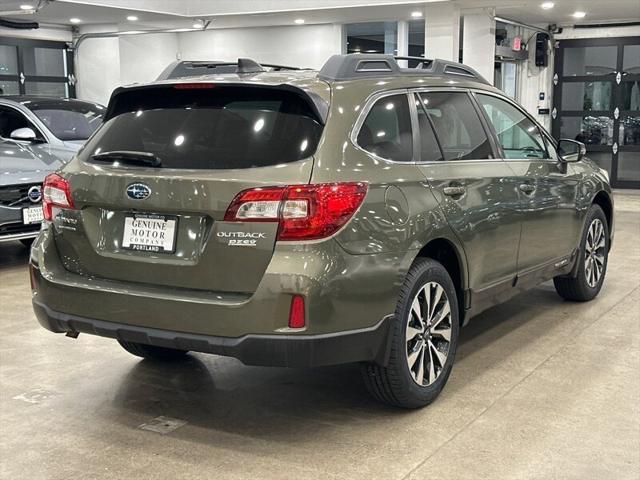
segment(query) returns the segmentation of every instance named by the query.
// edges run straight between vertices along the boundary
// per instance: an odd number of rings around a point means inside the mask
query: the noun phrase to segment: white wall
[[[124,85],[135,83],[149,82],[155,80],[168,64],[176,60],[179,42],[177,34],[172,33],[131,36],[133,35],[119,37],[120,84]]]
[[[233,61],[240,57],[248,57],[266,63],[279,63],[287,65],[315,68],[320,68],[331,54],[341,53],[342,29],[340,25],[323,24],[317,25],[224,29],[216,29],[200,32],[178,33],[180,54],[184,60],[226,60]]]
[[[495,38],[495,22],[488,12],[483,12],[474,14],[464,14],[463,43],[463,62],[467,65],[473,68],[486,79],[493,84],[494,78]]]
[[[106,104],[113,89],[120,85],[120,51],[118,38],[85,39],[76,52],[75,63],[77,81],[76,88],[77,97],[83,99],[100,103]],[[117,25],[86,26],[81,29],[81,33],[111,32],[117,30]]]

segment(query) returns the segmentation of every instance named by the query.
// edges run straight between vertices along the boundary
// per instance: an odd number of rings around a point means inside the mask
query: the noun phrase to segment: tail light
[[[309,240],[325,238],[333,234],[346,224],[360,206],[367,192],[367,185],[363,183],[332,183],[330,184],[317,184],[259,188],[246,190],[237,195],[229,207],[225,215],[225,221],[257,222],[279,222],[278,240],[290,241],[297,240]]]
[[[56,207],[66,209],[75,209],[74,204],[71,196],[70,185],[68,181],[56,174],[50,174],[45,179],[43,187],[43,212],[45,220],[51,221],[53,218],[53,208]]]

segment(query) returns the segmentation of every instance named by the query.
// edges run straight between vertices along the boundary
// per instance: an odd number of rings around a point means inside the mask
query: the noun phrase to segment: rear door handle
[[[523,192],[527,194],[529,194],[535,191],[536,187],[533,185],[528,183],[524,183],[519,185],[519,189]]]
[[[448,186],[443,188],[443,193],[448,196],[459,196],[463,195],[466,191],[466,188],[463,186]]]

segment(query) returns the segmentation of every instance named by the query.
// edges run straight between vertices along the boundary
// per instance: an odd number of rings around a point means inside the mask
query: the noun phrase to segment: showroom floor
[[[235,360],[198,354],[181,364],[158,365],[132,357],[111,340],[81,334],[77,341],[40,329],[31,311],[26,250],[19,244],[0,244],[0,479],[181,478],[414,479],[551,479],[639,479],[640,470],[640,195],[618,194],[616,238],[603,291],[594,302],[583,304],[563,302],[549,283],[481,315],[463,331],[456,366],[444,392],[434,405],[419,411],[397,411],[369,400],[355,366],[296,370],[245,367]]]

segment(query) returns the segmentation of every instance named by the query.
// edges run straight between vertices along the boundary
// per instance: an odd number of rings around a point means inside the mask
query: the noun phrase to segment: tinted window
[[[458,92],[434,92],[421,94],[423,104],[434,126],[445,160],[485,159],[493,157],[491,147],[479,117],[470,99],[466,93]]]
[[[30,121],[21,113],[11,108],[5,107],[0,107],[0,137],[9,139],[13,131],[22,128],[31,128],[36,133],[36,137],[41,140],[44,140],[40,133]]]
[[[383,97],[373,105],[360,129],[357,139],[358,145],[364,149],[383,158],[401,162],[409,162],[413,160],[413,146],[411,124],[408,103],[406,94]]]
[[[420,144],[420,161],[425,162],[439,161],[443,160],[443,156],[437,141],[431,122],[425,109],[421,106],[422,102],[418,100],[416,101],[419,126]]]
[[[506,101],[493,96],[479,94],[477,97],[494,128],[506,158],[548,158],[541,133],[535,123],[526,116],[518,109]]]
[[[111,108],[117,115],[107,121],[88,143],[81,156],[85,161],[94,152],[125,151],[148,152],[159,158],[164,168],[205,169],[223,169],[261,167],[295,161],[311,156],[315,151],[322,129],[308,105],[299,95],[281,90],[246,87],[214,87],[216,88],[178,89],[133,91],[118,100]]]

